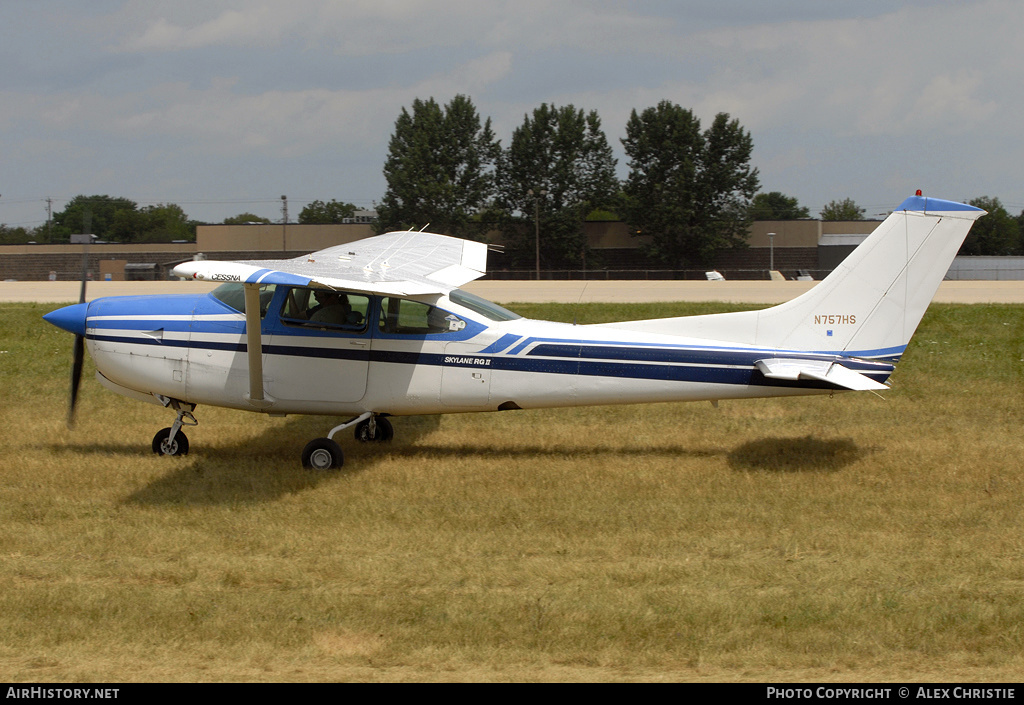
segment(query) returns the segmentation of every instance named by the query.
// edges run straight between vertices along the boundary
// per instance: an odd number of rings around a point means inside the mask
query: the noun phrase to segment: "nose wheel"
[[[176,456],[188,454],[189,447],[189,443],[186,435],[179,431],[172,436],[172,428],[168,427],[157,432],[152,441],[152,451],[158,455]]]
[[[170,399],[169,403],[177,412],[176,420],[171,427],[165,428],[157,432],[152,441],[152,450],[156,455],[179,456],[187,455],[189,450],[189,443],[185,434],[180,430],[183,425],[196,426],[198,422],[190,411],[195,408],[192,404],[188,410],[181,408],[181,403]]]

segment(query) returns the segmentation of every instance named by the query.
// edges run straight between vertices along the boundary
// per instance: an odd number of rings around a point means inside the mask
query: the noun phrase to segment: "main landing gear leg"
[[[192,413],[196,406],[189,404],[185,404],[188,408],[182,408],[184,403],[172,399],[168,404],[177,411],[177,417],[171,427],[160,430],[153,438],[152,447],[153,452],[159,455],[177,456],[187,454],[189,450],[189,443],[185,434],[180,431],[183,425],[196,426],[198,422]]]
[[[392,425],[386,417],[382,416],[373,415],[369,419],[356,423],[355,436],[358,441],[363,442],[374,442],[383,443],[390,442],[393,438],[394,434],[394,430]]]
[[[373,417],[369,411],[332,429],[326,438],[320,438],[310,441],[303,450],[301,458],[303,467],[314,470],[327,470],[341,468],[344,463],[344,456],[341,448],[338,443],[333,440],[333,436],[339,431]]]
[[[362,442],[386,442],[392,440],[394,433],[391,423],[384,417],[368,411],[333,428],[326,438],[316,439],[307,444],[302,453],[302,463],[304,467],[316,470],[326,470],[340,468],[344,462],[343,452],[338,444],[333,439],[338,432],[354,426],[356,439]]]

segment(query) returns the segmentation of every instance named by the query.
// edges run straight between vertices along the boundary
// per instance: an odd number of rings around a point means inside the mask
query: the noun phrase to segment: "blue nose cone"
[[[86,329],[86,317],[89,303],[82,303],[64,307],[43,316],[43,319],[51,324],[74,334],[84,336]]]

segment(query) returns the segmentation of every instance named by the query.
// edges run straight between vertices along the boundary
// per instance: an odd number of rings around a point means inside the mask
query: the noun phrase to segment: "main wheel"
[[[376,424],[375,435],[370,436],[370,421],[368,420],[359,423],[355,428],[355,438],[361,442],[369,442],[373,441],[381,443],[390,442],[394,436],[394,430],[392,425],[386,417],[377,417],[375,420]]]
[[[154,437],[152,443],[152,448],[153,452],[159,455],[178,456],[187,455],[189,450],[189,443],[187,437],[179,430],[175,435],[173,441],[170,440],[171,428],[170,427],[160,430]]]
[[[327,438],[318,438],[308,443],[302,453],[302,463],[303,467],[315,470],[328,470],[342,467],[344,460],[342,449],[336,442]]]

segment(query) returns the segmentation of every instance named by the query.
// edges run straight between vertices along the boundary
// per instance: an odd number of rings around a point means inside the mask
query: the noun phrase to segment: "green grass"
[[[1024,521],[1021,517],[1024,399],[1024,306],[932,306],[882,400],[870,394],[701,404],[670,404],[395,419],[396,441],[384,449],[343,440],[347,458],[343,472],[316,475],[297,467],[301,446],[332,426],[330,418],[276,418],[200,406],[187,458],[157,458],[149,450],[150,437],[173,419],[169,411],[117,397],[97,385],[87,364],[76,429],[63,424],[71,337],[39,320],[52,306],[8,305],[0,314],[0,681],[383,680],[1018,680],[1024,671]],[[682,304],[667,306],[511,306],[527,316],[587,322],[737,309]]]

